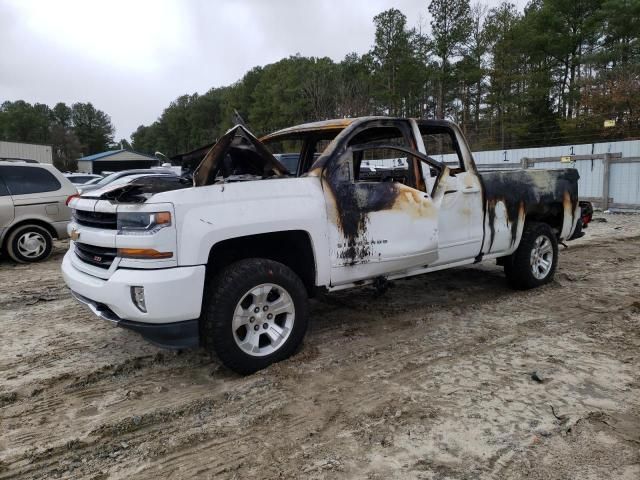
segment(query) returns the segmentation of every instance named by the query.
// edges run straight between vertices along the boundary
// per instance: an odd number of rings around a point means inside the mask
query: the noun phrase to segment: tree
[[[490,86],[487,98],[489,117],[497,117],[498,125],[498,135],[500,148],[505,149],[505,139],[506,118],[510,113],[513,117],[517,109],[517,83],[522,59],[517,49],[517,39],[515,35],[516,27],[520,21],[520,17],[514,5],[504,2],[500,6],[489,11],[486,22],[486,32],[491,51],[490,78]],[[488,134],[494,135],[493,128]]]
[[[19,100],[14,102],[6,101],[0,107],[0,138],[12,141],[34,143],[49,143],[49,133],[48,129],[50,120],[50,109],[45,105],[36,103],[32,105],[22,100]]]
[[[61,171],[77,171],[77,161],[81,153],[81,145],[76,135],[70,129],[58,124],[54,124],[51,128],[51,139],[53,159],[54,166]]]
[[[64,128],[68,128],[72,127],[72,113],[71,108],[64,103],[60,102],[53,107],[52,112],[53,122],[58,125]]]
[[[462,61],[459,77],[461,78],[463,89],[463,108],[464,114],[461,122],[465,133],[469,134],[467,127],[473,114],[473,126],[474,136],[478,136],[480,125],[480,113],[486,86],[487,67],[486,62],[486,57],[489,51],[489,40],[484,25],[488,8],[481,4],[474,4],[471,9],[471,31]]]
[[[355,117],[370,114],[373,109],[372,102],[372,89],[370,77],[373,63],[370,55],[366,55],[360,56],[356,53],[349,53],[345,57],[338,66],[336,113],[337,117]]]
[[[314,72],[305,78],[302,85],[302,95],[309,104],[311,112],[310,120],[318,120],[331,118],[335,116],[336,108],[336,86],[337,82],[338,68],[330,58],[318,58],[314,63],[308,66]]]
[[[122,149],[126,150],[131,151],[133,150],[131,145],[129,141],[127,139],[123,138],[119,140],[119,141],[117,144],[118,149]]]
[[[460,56],[464,53],[463,48],[467,42],[472,29],[469,0],[432,0],[428,8],[432,16],[431,24],[433,39],[433,52],[439,60],[438,79],[437,118],[445,118],[448,91],[452,82],[451,75],[452,71],[451,66],[454,57]]]
[[[82,145],[82,150],[85,155],[89,155],[107,150],[113,142],[113,135],[115,130],[108,115],[100,110],[98,110],[90,103],[74,103],[71,108],[71,120],[73,124],[73,130]]]
[[[601,43],[603,50],[601,57],[609,67],[633,65],[640,63],[640,21],[640,3],[636,0],[604,0],[597,15],[600,21],[602,39]]]
[[[375,94],[379,103],[388,107],[387,113],[391,115],[399,115],[401,100],[401,69],[411,55],[411,51],[409,39],[410,35],[406,28],[406,16],[396,9],[390,9],[375,16],[373,20],[376,28],[375,35],[375,43],[371,53],[374,64],[374,80],[376,84]]]

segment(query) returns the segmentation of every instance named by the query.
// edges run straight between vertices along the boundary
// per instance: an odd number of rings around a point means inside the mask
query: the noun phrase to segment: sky
[[[115,139],[128,138],[139,125],[147,125],[156,120],[172,100],[185,93],[204,93],[211,88],[232,84],[255,66],[268,64],[297,53],[306,56],[329,57],[339,62],[349,52],[366,53],[374,42],[373,16],[387,9],[397,8],[406,14],[409,27],[422,25],[424,31],[429,31],[428,0],[73,0],[0,0],[0,102],[22,100],[53,105],[60,101],[67,103],[88,102],[109,114],[116,129]],[[522,11],[527,0],[510,0]],[[501,0],[482,0],[485,5],[496,6]]]

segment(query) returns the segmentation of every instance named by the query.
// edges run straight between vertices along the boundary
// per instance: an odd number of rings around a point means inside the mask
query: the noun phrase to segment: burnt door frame
[[[449,168],[428,159],[417,150],[409,122],[405,120],[375,119],[360,125],[344,138],[323,169],[322,176],[329,221],[329,235],[332,270],[332,286],[416,267],[422,267],[437,261],[437,200],[430,194],[435,192],[437,198],[442,196],[437,181],[430,193],[396,182],[356,182],[353,173],[354,151],[385,147],[400,151],[412,157],[412,164],[424,161],[440,169],[438,177],[441,178],[447,174]],[[411,148],[381,143],[359,143],[350,147],[351,142],[361,133],[371,128],[396,128]]]

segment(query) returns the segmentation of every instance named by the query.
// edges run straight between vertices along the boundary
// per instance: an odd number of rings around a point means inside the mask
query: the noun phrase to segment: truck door
[[[408,124],[402,121],[376,120],[373,126],[363,125],[338,147],[333,157],[328,161],[322,176],[329,221],[329,237],[332,268],[330,283],[334,286],[432,264],[438,259],[438,198],[433,199],[433,190],[427,190],[422,173],[421,162],[424,158],[415,148]],[[434,167],[442,172],[442,168],[434,163]],[[405,168],[396,168],[400,162]]]
[[[444,196],[438,212],[439,242],[439,257],[437,265],[472,259],[480,253],[483,236],[483,205],[481,184],[463,136],[448,124],[435,124],[429,121],[418,121],[418,127],[427,157],[442,161],[446,161],[450,167],[450,174],[444,182]]]

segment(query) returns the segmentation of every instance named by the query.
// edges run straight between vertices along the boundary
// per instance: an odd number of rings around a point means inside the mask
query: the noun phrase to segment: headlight
[[[117,214],[117,228],[119,234],[153,234],[165,227],[171,226],[171,216],[170,212],[122,212]]]

